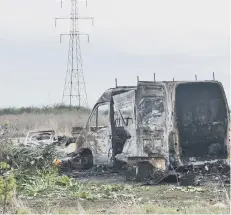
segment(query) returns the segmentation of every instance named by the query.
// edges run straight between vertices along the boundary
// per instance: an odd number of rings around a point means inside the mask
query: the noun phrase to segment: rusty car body
[[[140,162],[147,162],[160,169],[166,170],[194,164],[202,164],[206,162],[213,162],[217,160],[221,160],[229,164],[230,152],[230,114],[225,92],[221,83],[217,81],[196,81],[192,82],[182,81],[162,81],[164,82],[139,81],[136,86],[132,86],[118,87],[107,90],[98,100],[91,113],[84,129],[82,130],[77,139],[75,152],[69,160],[77,163],[80,162],[85,168],[89,168],[96,164],[102,164],[112,166],[119,162],[131,165]]]

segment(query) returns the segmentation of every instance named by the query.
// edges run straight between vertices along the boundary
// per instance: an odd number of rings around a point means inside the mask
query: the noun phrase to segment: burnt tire
[[[93,157],[91,153],[82,153],[81,156],[81,163],[82,169],[86,170],[92,168],[93,166]]]
[[[153,172],[153,166],[148,162],[147,162],[143,161],[145,162],[140,162],[137,164],[136,175],[136,179],[134,179],[138,182],[141,182],[149,179],[151,175]]]
[[[136,177],[136,168],[134,167],[128,167],[127,171],[125,173],[125,177],[127,181],[134,181]]]
[[[184,174],[186,175],[182,175],[180,179],[180,185],[183,186],[195,186],[196,184],[196,174]]]
[[[126,174],[126,180],[131,181],[142,182],[148,180],[151,176],[153,172],[153,167],[149,162],[143,161],[145,162],[140,162],[136,165],[128,168]]]

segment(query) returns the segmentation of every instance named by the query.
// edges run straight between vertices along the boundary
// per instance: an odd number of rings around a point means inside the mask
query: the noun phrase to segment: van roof
[[[221,82],[213,80],[205,80],[203,81],[139,81],[138,84],[143,84],[158,83],[169,84],[176,83],[174,84],[189,83],[216,83],[221,84]]]
[[[134,90],[138,87],[136,86],[118,86],[120,87],[112,88],[111,88],[105,91],[99,99],[98,98],[97,104],[100,103],[106,102],[110,102],[110,101],[112,97],[113,96],[117,94],[118,94],[132,90]]]
[[[107,102],[110,102],[111,98],[115,95],[118,94],[132,90],[138,89],[137,88],[137,86],[119,86],[115,88],[111,88],[105,91],[102,95],[98,100],[96,104]],[[174,84],[195,83],[216,83],[221,84],[220,82],[212,80],[213,81],[209,80],[211,81],[154,81],[140,81],[136,84],[139,85],[147,85],[152,83],[165,84],[171,84],[176,83]]]

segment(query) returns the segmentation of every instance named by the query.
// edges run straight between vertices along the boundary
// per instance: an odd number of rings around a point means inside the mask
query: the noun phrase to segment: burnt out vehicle
[[[142,81],[133,87],[118,87],[105,91],[95,105],[90,115],[85,127],[81,132],[76,141],[76,151],[60,163],[64,165],[68,163],[72,168],[76,167],[80,165],[84,168],[90,168],[95,164],[100,164],[114,166],[120,163],[130,166],[141,163],[151,164],[153,167],[164,170],[175,169],[192,165],[203,165],[208,162],[214,162],[218,160],[228,164],[230,159],[230,114],[228,104],[222,84],[216,81],[212,81],[178,82],[174,81],[168,82],[146,82]]]

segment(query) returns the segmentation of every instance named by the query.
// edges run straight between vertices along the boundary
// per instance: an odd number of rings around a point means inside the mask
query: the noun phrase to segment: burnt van
[[[98,100],[93,109],[85,126],[77,138],[75,152],[66,160],[73,168],[79,164],[85,169],[90,168],[94,165],[107,165],[112,166],[121,162],[128,165],[134,165],[134,163],[147,162],[156,168],[164,170],[186,166],[193,164],[203,164],[206,162],[213,162],[218,160],[224,162],[229,163],[230,155],[230,114],[227,100],[224,89],[221,83],[216,81],[202,81],[186,82],[182,81],[160,82],[138,81],[137,86],[127,87],[117,87],[112,89],[108,89]]]

